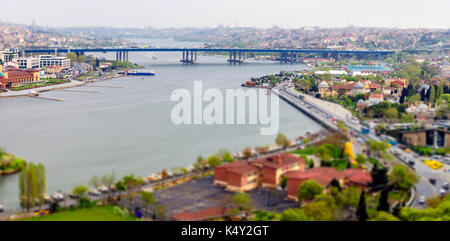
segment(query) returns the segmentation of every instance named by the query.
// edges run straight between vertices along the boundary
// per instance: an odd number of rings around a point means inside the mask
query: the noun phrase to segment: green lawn
[[[135,221],[137,220],[133,215],[129,214],[122,215],[120,212],[115,211],[115,207],[111,206],[96,206],[96,207],[84,209],[81,209],[73,211],[63,211],[49,215],[42,216],[36,217],[20,220],[21,221]]]

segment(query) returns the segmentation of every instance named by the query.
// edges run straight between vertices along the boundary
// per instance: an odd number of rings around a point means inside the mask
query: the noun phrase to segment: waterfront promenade
[[[71,80],[71,82],[69,83],[60,84],[41,87],[29,89],[16,91],[10,91],[2,93],[0,93],[0,98],[17,97],[24,96],[28,96],[31,91],[40,92],[50,91],[52,90],[70,88],[85,85],[86,83],[82,81],[75,80]]]

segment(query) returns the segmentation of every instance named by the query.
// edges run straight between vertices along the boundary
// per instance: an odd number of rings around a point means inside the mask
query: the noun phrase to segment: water
[[[17,156],[36,163],[40,162],[45,165],[47,176],[47,193],[51,194],[58,190],[69,191],[76,185],[87,185],[92,175],[103,175],[114,171],[118,177],[132,173],[141,176],[146,176],[164,169],[192,164],[198,155],[209,156],[222,147],[233,152],[241,151],[247,146],[255,147],[274,143],[275,136],[259,136],[260,125],[233,125],[195,126],[189,125],[175,126],[170,119],[171,109],[176,103],[170,101],[171,91],[177,88],[193,89],[193,80],[202,80],[204,89],[213,87],[221,89],[230,88],[239,88],[241,83],[252,77],[292,70],[299,70],[306,67],[302,65],[281,65],[277,63],[250,63],[244,66],[226,64],[226,57],[218,56],[199,56],[200,65],[188,66],[179,63],[181,53],[129,53],[129,59],[156,71],[157,77],[126,77],[95,83],[97,85],[123,86],[123,88],[80,87],[75,89],[86,90],[97,90],[101,93],[82,93],[57,91],[44,93],[44,95],[67,100],[61,102],[30,98],[0,99],[0,146]],[[280,131],[293,139],[306,131],[318,131],[321,127],[303,114],[280,100]],[[0,178],[0,203],[9,208],[18,208],[18,200],[17,175]]]

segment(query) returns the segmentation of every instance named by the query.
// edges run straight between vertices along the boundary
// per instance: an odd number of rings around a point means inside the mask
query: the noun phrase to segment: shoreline
[[[9,91],[4,93],[0,93],[0,99],[4,98],[5,99],[9,98],[28,97],[31,91],[34,91],[38,93],[57,90],[62,89],[67,89],[81,86],[85,85],[89,83],[98,82],[112,79],[117,78],[125,76],[117,73],[114,75],[101,78],[85,80],[72,80],[68,83],[65,83],[61,84],[42,87],[28,89],[16,91]]]

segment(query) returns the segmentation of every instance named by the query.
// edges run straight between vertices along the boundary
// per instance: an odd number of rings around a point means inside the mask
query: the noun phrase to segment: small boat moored
[[[155,74],[156,73],[152,70],[131,70],[127,72],[127,75],[134,76],[154,76]]]

